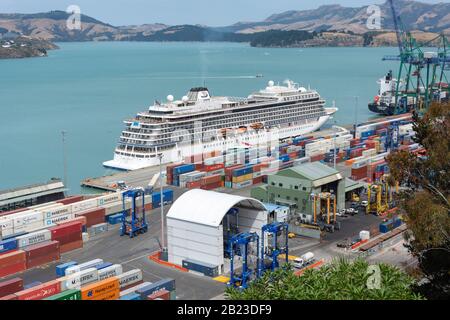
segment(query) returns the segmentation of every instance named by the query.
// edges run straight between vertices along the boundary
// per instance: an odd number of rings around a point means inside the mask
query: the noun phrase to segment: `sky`
[[[180,24],[200,24],[212,26],[225,26],[241,21],[260,21],[275,13],[283,12],[289,10],[297,10],[314,9],[321,5],[332,4],[338,4],[349,7],[357,7],[370,4],[382,3],[386,0],[0,0],[0,13],[30,13],[45,12],[53,10],[65,10],[70,5],[78,5],[83,13],[99,20],[116,26],[159,22],[171,25]],[[447,2],[443,0],[421,0],[421,2],[430,3]]]

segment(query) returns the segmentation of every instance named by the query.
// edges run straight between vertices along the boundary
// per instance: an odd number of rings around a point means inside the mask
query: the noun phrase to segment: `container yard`
[[[398,218],[383,219],[393,210],[388,197],[393,191],[384,186],[384,177],[390,173],[384,157],[394,150],[407,150],[421,157],[426,151],[410,139],[414,135],[409,114],[359,125],[354,133],[339,127],[305,136],[286,139],[273,147],[248,147],[187,157],[183,163],[170,164],[164,167],[162,198],[159,187],[148,189],[150,178],[141,178],[121,191],[120,183],[109,180],[111,192],[97,195],[75,195],[0,213],[0,300],[136,300],[211,299],[222,297],[225,284],[244,287],[268,270],[273,270],[289,261],[314,252],[315,260],[307,267],[316,267],[338,255],[368,251],[399,231],[403,222]],[[121,237],[124,220],[144,215],[149,229],[134,239]],[[124,195],[138,187],[148,188],[133,199]],[[159,168],[144,168],[136,171],[156,175]],[[353,204],[364,200],[368,202],[367,207],[354,209]],[[346,218],[340,213],[352,210],[359,214]],[[136,177],[137,172],[122,172],[120,177]],[[161,222],[161,203],[166,211]]]

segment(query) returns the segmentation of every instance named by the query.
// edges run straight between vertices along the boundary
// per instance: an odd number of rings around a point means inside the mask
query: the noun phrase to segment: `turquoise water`
[[[367,102],[378,92],[376,81],[390,68],[396,70],[396,64],[380,61],[383,55],[397,53],[396,48],[328,48],[280,49],[252,48],[245,44],[221,43],[140,43],[109,42],[103,43],[61,43],[61,50],[50,51],[49,57],[18,60],[0,60],[0,189],[13,187],[44,181],[50,178],[63,176],[63,163],[61,130],[67,131],[68,177],[70,193],[80,192],[79,182],[85,178],[112,172],[102,167],[102,162],[113,158],[113,151],[122,127],[122,120],[146,109],[155,99],[162,100],[170,93],[179,99],[191,87],[206,84],[214,95],[246,96],[253,91],[265,87],[268,80],[281,81],[287,78],[318,90],[331,107],[333,99],[341,110],[333,119],[342,124],[353,123],[355,118],[355,96],[359,96],[358,120],[363,121],[372,116],[367,109]],[[263,74],[265,78],[255,78],[255,74]]]

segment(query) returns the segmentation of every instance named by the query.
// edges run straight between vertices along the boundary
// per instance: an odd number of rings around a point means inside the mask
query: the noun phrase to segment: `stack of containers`
[[[180,187],[193,188],[197,188],[201,186],[201,184],[200,180],[204,177],[206,176],[206,172],[197,171],[193,171],[191,172],[179,175]]]
[[[120,291],[122,291],[127,290],[140,284],[143,282],[143,278],[142,271],[139,269],[135,269],[128,271],[119,275],[118,275]]]
[[[180,186],[180,183],[179,176],[182,174],[194,171],[196,169],[194,164],[184,164],[186,165],[181,165],[174,168],[173,167],[172,184],[176,186]]]
[[[171,164],[166,166],[166,172],[167,184],[169,185],[173,185],[173,172],[174,168],[178,167],[178,166],[182,165],[181,163],[177,163],[175,164]]]
[[[357,180],[359,180],[367,178],[368,167],[368,163],[367,159],[364,159],[357,162],[354,162],[352,165],[351,174],[351,178],[356,181]]]
[[[13,251],[0,255],[0,277],[2,277],[17,273],[23,271],[27,269],[26,260],[26,255],[25,251],[21,250],[16,250],[18,251]]]
[[[135,292],[140,295],[141,300],[148,300],[148,297],[154,294],[159,291],[164,290],[165,290],[171,293],[173,292],[174,293],[176,288],[175,287],[175,281],[176,280],[167,278],[168,279],[163,279],[153,283],[142,286],[138,289]]]
[[[62,203],[60,204],[66,205],[81,201],[85,198],[81,195],[77,195],[79,196],[73,196],[67,197],[63,199],[57,201],[57,203]]]
[[[253,177],[253,167],[254,166],[250,165],[243,166],[245,167],[234,169],[232,172],[232,188],[237,189],[238,189],[252,185]]]
[[[48,229],[44,229],[39,231],[38,231],[17,237],[15,239],[17,242],[17,247],[21,249],[31,245],[33,245],[52,240],[51,237],[51,233]]]
[[[74,222],[69,222],[53,227],[49,228],[49,232],[51,233],[51,240],[59,242],[60,246],[60,252],[63,253],[71,251],[83,247],[82,232],[82,221],[72,221]]]
[[[40,209],[42,211],[44,218],[44,225],[46,226],[50,226],[60,222],[67,221],[75,217],[72,213],[72,206],[68,205],[67,206],[59,203],[53,206]]]
[[[225,168],[225,187],[228,188],[232,188],[232,184],[233,172],[235,169],[243,168],[244,166],[240,164],[236,164]]]
[[[26,268],[28,269],[48,263],[59,260],[60,258],[60,246],[58,241],[49,241],[47,242],[41,243],[34,245],[26,247],[24,249],[26,257]]]
[[[263,175],[261,171],[262,167],[263,169],[264,164],[260,163],[258,163],[253,165],[253,185],[262,183],[263,181]]]
[[[224,186],[221,173],[216,175],[212,175],[203,177],[200,181],[201,185],[200,188],[204,190],[213,190]]]

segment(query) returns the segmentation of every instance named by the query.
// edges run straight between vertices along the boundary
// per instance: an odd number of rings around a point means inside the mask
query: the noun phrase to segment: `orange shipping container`
[[[116,277],[112,277],[107,279],[87,285],[81,288],[81,294],[82,300],[95,300],[95,298],[105,294],[105,293],[110,292],[116,290],[118,291],[120,287],[119,284],[119,279]]]
[[[84,299],[89,301],[96,300],[118,300],[120,297],[120,293],[119,289],[114,289],[116,290],[110,291],[105,293],[95,297],[96,298],[92,298]]]

